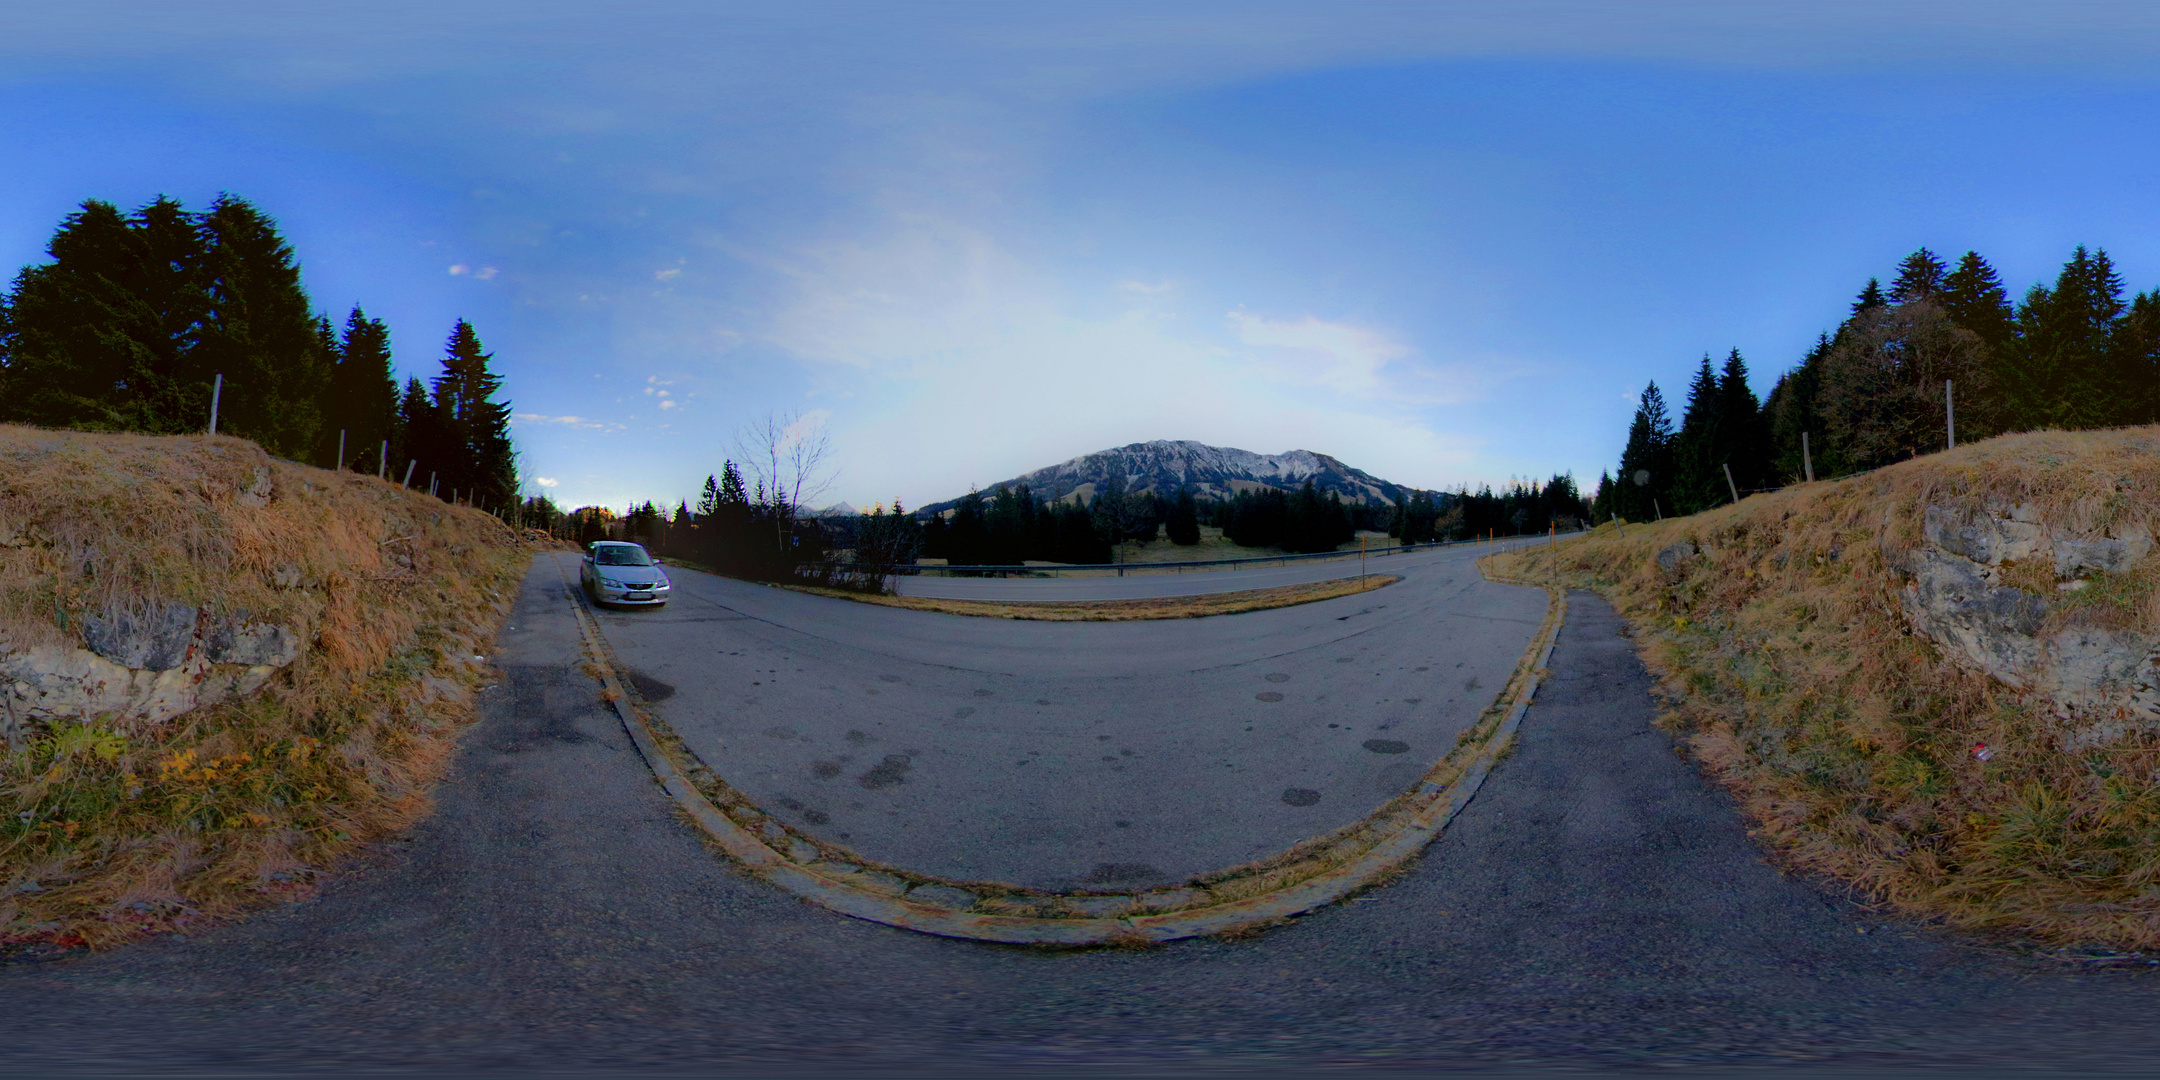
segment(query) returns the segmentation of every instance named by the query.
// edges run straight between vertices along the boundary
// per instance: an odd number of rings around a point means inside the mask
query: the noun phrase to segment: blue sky
[[[745,423],[769,411],[803,414],[833,439],[832,500],[927,502],[1095,449],[1150,438],[1188,438],[1260,451],[1316,449],[1402,483],[1443,488],[1569,470],[1590,481],[1616,458],[1635,391],[1652,378],[1676,395],[1699,356],[1741,348],[1765,393],[1865,283],[1917,246],[1987,255],[2015,291],[2049,276],[2078,242],[2108,248],[2134,289],[2159,287],[2160,4],[1802,4],[436,4],[69,4],[11,13],[0,53],[0,260],[34,262],[59,218],[85,197],[136,205],[163,191],[199,206],[228,189],[276,214],[303,257],[310,292],[337,319],[356,301],[390,323],[401,369],[430,375],[453,320],[473,320],[509,381],[526,484],[570,505],[691,498]]]

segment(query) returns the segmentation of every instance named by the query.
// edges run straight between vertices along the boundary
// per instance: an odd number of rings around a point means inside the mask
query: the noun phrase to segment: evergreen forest
[[[273,218],[246,200],[226,193],[200,213],[162,196],[129,213],[94,199],[64,219],[47,247],[50,262],[23,267],[0,300],[0,422],[82,430],[180,434],[204,432],[210,424],[213,389],[217,384],[217,432],[254,440],[274,455],[313,465],[353,469],[426,486],[445,498],[507,514],[516,504],[518,479],[503,384],[473,327],[460,319],[451,330],[437,376],[396,382],[389,328],[355,305],[340,327],[316,310],[302,283],[301,264]]]
[[[1959,442],[2035,429],[2085,429],[2160,422],[2160,288],[2125,298],[2125,285],[2105,252],[2079,246],[2051,283],[2035,284],[2013,303],[1993,266],[1975,252],[1966,252],[1953,267],[1923,247],[1902,260],[1888,289],[1870,278],[1835,331],[1822,334],[1813,349],[1760,400],[1750,388],[1748,367],[1737,348],[1716,366],[1706,354],[1692,379],[1677,422],[1655,381],[1641,392],[1616,475],[1602,475],[1592,504],[1595,517],[1634,520],[1697,512],[1748,494],[1810,478],[1838,478],[1948,447],[1953,425]]]

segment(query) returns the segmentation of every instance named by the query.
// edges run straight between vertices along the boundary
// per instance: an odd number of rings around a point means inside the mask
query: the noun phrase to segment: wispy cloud
[[[626,426],[620,423],[594,420],[572,415],[559,415],[555,416],[533,413],[514,413],[512,419],[514,425],[555,425],[579,429],[618,432],[627,430]]]
[[[535,483],[540,487],[552,489],[560,486],[560,480],[555,478],[540,476],[534,478]]]
[[[1352,396],[1371,397],[1389,390],[1383,371],[1390,363],[1412,353],[1408,347],[1377,331],[1346,323],[1324,321],[1309,315],[1294,321],[1270,320],[1233,310],[1227,316],[1240,342],[1273,350],[1286,350],[1291,354],[1269,365],[1283,381],[1304,385],[1325,387]]]

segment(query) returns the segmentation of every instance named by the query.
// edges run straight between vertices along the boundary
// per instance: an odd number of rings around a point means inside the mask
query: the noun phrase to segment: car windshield
[[[594,561],[598,565],[643,567],[653,565],[647,553],[640,547],[611,545],[596,548]]]

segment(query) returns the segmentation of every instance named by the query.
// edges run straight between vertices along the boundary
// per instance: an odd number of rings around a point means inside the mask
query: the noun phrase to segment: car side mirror
[[[583,557],[583,561],[589,564],[594,562],[594,555],[588,554]]]
[[[655,566],[659,566],[664,565],[664,560],[656,556],[652,561]]]

